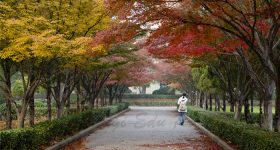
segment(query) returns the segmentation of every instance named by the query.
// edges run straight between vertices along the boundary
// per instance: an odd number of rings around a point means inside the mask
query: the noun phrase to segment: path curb
[[[117,117],[130,110],[130,108],[128,108],[110,117],[106,118],[102,121],[85,129],[70,137],[64,140],[59,142],[54,145],[53,145],[49,147],[45,149],[47,150],[58,150],[71,143],[81,138],[90,134],[91,134],[91,132],[100,126],[108,122]]]
[[[236,150],[234,149],[229,145],[217,136],[215,135],[211,132],[196,122],[189,117],[187,115],[187,119],[193,124],[197,127],[204,133],[208,136],[215,142],[225,150]]]

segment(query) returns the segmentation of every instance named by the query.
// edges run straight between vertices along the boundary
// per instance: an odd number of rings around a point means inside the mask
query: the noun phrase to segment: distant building
[[[150,83],[146,86],[137,86],[129,87],[129,89],[133,92],[130,94],[152,94],[153,92],[154,91],[160,89],[160,83],[158,81],[154,81]]]
[[[161,83],[157,81],[154,81],[145,86],[133,86],[128,88],[131,90],[131,94],[154,94],[152,93],[156,90],[159,90],[163,84],[161,84]],[[181,91],[175,90],[175,95],[181,95],[182,93]]]

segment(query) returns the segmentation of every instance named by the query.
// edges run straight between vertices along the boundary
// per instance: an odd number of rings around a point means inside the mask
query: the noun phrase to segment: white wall
[[[151,82],[149,87],[146,88],[146,94],[152,94],[153,92],[154,91],[159,89],[160,87],[160,83],[156,81],[152,82]],[[140,88],[142,87],[138,87],[132,86],[134,87],[129,87],[129,88],[132,92],[132,94],[140,94],[139,89]]]

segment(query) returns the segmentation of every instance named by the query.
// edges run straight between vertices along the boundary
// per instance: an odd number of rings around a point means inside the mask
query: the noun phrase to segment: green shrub
[[[176,102],[169,101],[167,102],[129,102],[130,105],[143,106],[176,106]]]
[[[280,150],[280,135],[274,132],[266,131],[254,124],[248,124],[244,122],[239,122],[230,117],[231,114],[226,113],[212,112],[207,111],[200,109],[189,107],[188,111],[188,115],[196,121],[199,122],[206,128],[218,136],[237,145],[242,149],[251,150]]]
[[[7,106],[6,108],[6,103],[4,103],[0,105],[0,120],[6,120],[6,110]],[[14,120],[17,118],[16,111],[16,109],[14,105],[12,105],[12,111],[11,115]]]
[[[41,108],[46,107],[46,105],[43,101],[37,100],[36,101],[35,99],[34,104],[36,108]]]
[[[112,106],[108,107],[110,108],[110,115],[113,115],[117,113],[118,111],[118,107],[116,106]]]
[[[50,121],[45,121],[37,124],[32,128],[16,129],[1,131],[0,134],[0,150],[21,149],[25,150],[34,149],[39,149],[41,145],[46,144],[50,144],[51,141],[55,141],[60,140],[79,131],[88,127],[101,121],[105,118],[129,107],[127,103],[121,103],[111,107],[93,109],[85,111],[86,112],[76,113],[65,116],[61,118]],[[111,112],[112,108],[116,109],[117,107],[117,111]]]
[[[154,95],[175,95],[175,90],[171,88],[170,89],[167,85],[166,87],[163,87],[157,90],[153,91],[152,95],[153,94]]]
[[[146,99],[177,99],[181,96],[175,95],[162,95],[146,94],[125,94],[124,93],[123,98],[128,99],[139,99],[137,98]]]
[[[37,134],[32,128],[28,128],[24,129],[16,129],[4,131],[0,132],[0,148],[1,150],[10,149],[16,150],[25,149],[23,150],[32,149],[38,149],[38,142],[36,138]]]

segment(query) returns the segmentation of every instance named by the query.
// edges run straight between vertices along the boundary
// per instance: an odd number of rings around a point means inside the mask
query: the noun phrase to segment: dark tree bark
[[[6,105],[6,129],[11,129],[12,127],[12,103],[11,86],[11,66],[12,68],[11,64],[12,63],[7,60],[2,60],[1,62],[1,66],[3,73],[3,78],[1,75],[1,80],[3,83],[1,87],[4,93],[4,98]]]
[[[72,113],[70,111],[71,104],[70,97],[68,97],[66,101],[66,110],[67,114],[68,114]]]
[[[217,110],[215,111],[220,111],[221,108],[220,103],[220,96],[218,95],[216,95],[216,98],[215,98],[217,106]]]
[[[208,93],[205,93],[205,109],[208,110]]]
[[[52,99],[51,95],[52,97],[51,92],[51,91],[50,87],[47,87],[47,97],[46,95],[47,103],[47,120],[51,120],[52,119],[52,115],[51,102],[51,97]]]
[[[76,101],[77,112],[80,112],[80,93],[79,95],[77,91],[76,94],[77,92],[76,96],[77,94]]]
[[[113,89],[113,85],[108,85],[106,86],[108,90],[109,100],[109,105],[112,105],[113,103],[114,96]]]
[[[103,86],[108,79],[110,75],[112,72],[111,70],[107,71],[101,70],[91,70],[87,72],[82,76],[81,82],[82,87],[85,89],[86,93],[86,99],[89,104],[89,107],[94,107],[95,101],[101,90]]]
[[[41,71],[43,70],[36,69],[37,71],[35,75],[35,69],[29,70],[32,72],[29,72],[28,77],[28,82],[25,81],[24,76],[23,66],[21,63],[21,68],[22,80],[24,88],[24,95],[22,99],[22,102],[20,107],[18,107],[16,103],[14,104],[17,106],[18,112],[18,126],[19,128],[23,128],[24,126],[24,122],[27,111],[27,108],[29,104],[29,102],[34,96],[35,91],[39,85],[41,78]],[[34,67],[33,65],[32,68]],[[30,116],[33,117],[35,116]],[[31,109],[33,109],[32,107]]]
[[[235,106],[234,102],[232,101],[230,101],[230,112],[234,112]]]
[[[34,95],[35,91],[36,90],[32,91],[30,98],[28,104],[29,102],[29,125],[30,127],[34,126],[35,116],[35,109],[34,105],[35,101],[34,100]],[[34,71],[31,71],[30,80],[30,82],[34,82],[35,80],[35,76]]]
[[[209,103],[210,107],[209,105],[209,110],[212,111],[213,102],[212,101],[212,94],[209,94]]]
[[[262,127],[263,119],[263,112],[262,108],[263,104],[263,99],[260,95],[260,99],[259,110],[259,118],[260,118],[259,122],[259,126]]]
[[[30,97],[29,104],[29,127],[30,127],[34,126],[35,116],[35,112],[34,101],[35,103],[34,98],[34,93],[33,96]]]
[[[223,96],[223,112],[226,112],[226,97],[224,93]]]
[[[203,108],[204,100],[203,102],[204,98],[204,92],[202,91],[200,92],[200,96],[199,107],[202,108]]]
[[[33,96],[34,98],[34,92],[39,84],[39,81],[34,81],[34,82],[29,85],[31,86],[29,86],[25,96],[24,97],[22,101],[22,103],[21,107],[19,111],[18,122],[18,126],[19,128],[23,128],[24,126],[24,122],[27,110],[28,104],[28,103]]]
[[[249,107],[249,101],[247,97],[244,102],[244,108],[245,120],[248,124],[251,120],[251,117]]]
[[[75,88],[78,81],[76,75],[77,77],[77,68],[73,69],[75,70],[69,70],[62,73],[61,72],[57,72],[56,77],[55,85],[56,86],[52,87],[52,94],[56,103],[57,111],[57,118],[61,118],[63,114],[65,105],[66,106],[68,110],[70,106],[70,97]]]
[[[251,108],[251,113],[255,112],[254,111],[254,94],[251,94],[251,106],[250,104]]]
[[[276,83],[276,105],[275,120],[275,130],[276,132],[280,132],[280,80],[278,77],[278,81]],[[280,76],[280,70],[279,68],[278,73]]]

